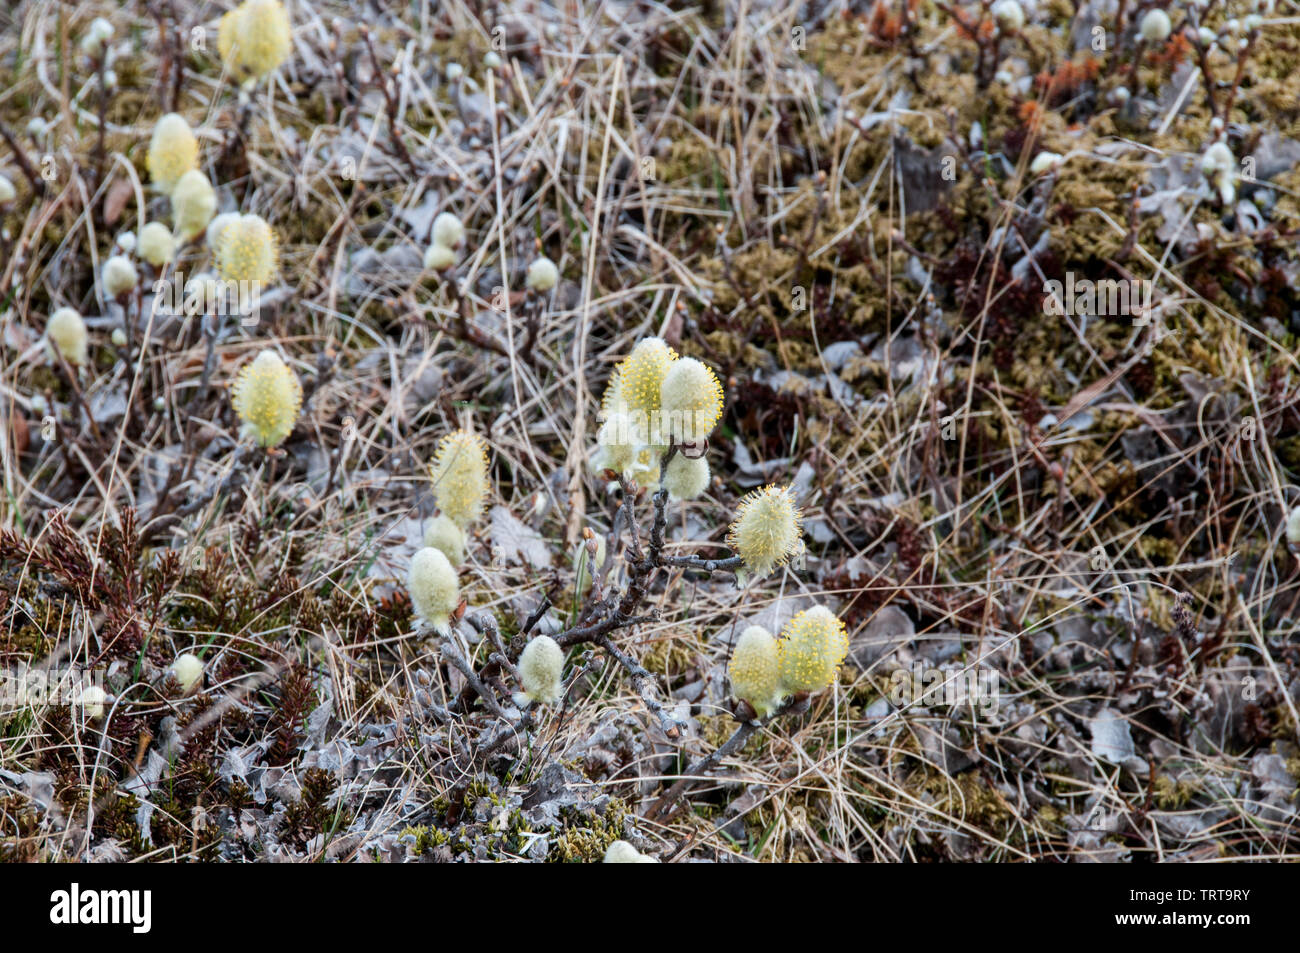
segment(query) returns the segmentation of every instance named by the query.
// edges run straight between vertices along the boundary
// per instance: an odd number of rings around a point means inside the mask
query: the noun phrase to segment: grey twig
[[[673,786],[652,805],[645,815],[648,820],[654,820],[660,817],[698,781],[702,779],[724,759],[737,752],[757,729],[771,723],[786,714],[802,712],[808,708],[808,697],[797,694],[781,708],[764,720],[743,720],[730,738],[722,745],[690,766]]]

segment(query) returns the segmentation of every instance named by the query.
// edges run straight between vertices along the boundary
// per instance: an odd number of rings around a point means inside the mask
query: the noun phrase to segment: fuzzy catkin
[[[173,259],[175,250],[175,243],[171,230],[160,222],[149,222],[140,229],[137,247],[140,257],[156,268],[160,268]]]
[[[433,244],[445,246],[450,249],[454,249],[464,240],[465,230],[462,222],[455,214],[448,212],[442,212],[435,218],[432,229]]]
[[[215,216],[208,225],[205,231],[205,240],[211,250],[215,253],[221,235],[226,227],[232,223],[238,221],[242,216],[237,212],[226,212]]]
[[[431,518],[424,535],[424,546],[440,550],[453,566],[459,566],[464,560],[467,539],[465,533],[454,521],[444,514]]]
[[[218,32],[218,50],[223,62],[232,75],[239,79],[261,79],[287,60],[292,48],[292,30],[288,14],[280,0],[246,0],[238,6],[222,15]]]
[[[788,692],[819,692],[832,684],[848,652],[849,644],[845,624],[825,607],[817,606],[795,615],[782,629],[777,645],[779,676],[782,689]]]
[[[109,298],[116,298],[134,289],[138,282],[139,278],[137,270],[131,261],[123,255],[114,255],[106,260],[102,268],[101,277],[105,292]]]
[[[458,577],[447,557],[439,550],[431,547],[425,547],[416,552],[411,561],[408,574],[408,591],[417,618],[445,636],[450,630],[450,617],[459,607],[460,597]]]
[[[277,353],[271,350],[262,350],[251,363],[242,367],[232,386],[232,404],[243,426],[242,434],[264,447],[274,447],[284,441],[292,431],[301,408],[302,388],[295,373],[286,366]]]
[[[648,856],[641,853],[629,842],[622,840],[615,840],[608,847],[603,857],[602,863],[660,863],[657,859]]]
[[[740,635],[733,650],[728,669],[732,695],[748,703],[759,717],[765,717],[779,707],[782,699],[777,644],[773,636],[761,626],[749,626]]]
[[[205,230],[214,217],[217,204],[216,193],[207,177],[201,170],[192,169],[182,175],[171,192],[173,230],[182,241],[189,241]]]
[[[488,464],[483,437],[462,428],[443,437],[438,446],[430,473],[435,499],[440,510],[464,530],[482,514],[488,490]]]
[[[1030,165],[1029,170],[1032,175],[1037,176],[1045,174],[1058,168],[1063,163],[1063,158],[1060,154],[1049,151],[1042,151],[1035,156]]]
[[[747,494],[738,504],[736,518],[730,526],[727,538],[728,545],[743,561],[745,569],[756,576],[765,575],[802,551],[801,528],[801,512],[795,504],[792,488],[770,485]]]
[[[1019,0],[999,0],[990,8],[994,18],[1000,28],[1007,32],[1015,32],[1023,28],[1025,21],[1025,12]]]
[[[176,113],[168,113],[161,117],[155,125],[146,157],[146,162],[151,182],[169,194],[184,173],[198,168],[198,143],[189,125],[183,117]]]
[[[456,260],[456,253],[451,247],[435,242],[426,251],[424,258],[424,266],[427,270],[436,271],[442,271],[454,265]]]
[[[1140,34],[1146,41],[1154,43],[1162,42],[1169,37],[1172,27],[1170,17],[1163,9],[1153,8],[1146,13],[1140,22],[1139,29]]]
[[[617,367],[606,394],[604,410],[607,414],[621,410],[629,414],[635,433],[641,442],[660,446],[663,441],[658,425],[663,380],[671,364],[678,359],[675,351],[660,338],[652,337],[641,340]]]
[[[46,327],[46,336],[53,347],[70,365],[79,366],[86,364],[88,360],[88,338],[86,326],[79,312],[69,307],[58,308],[49,318]]]
[[[562,681],[564,658],[563,649],[549,636],[539,635],[530,640],[521,654],[517,665],[526,698],[531,702],[555,705],[563,695]]]
[[[278,240],[275,232],[262,217],[252,214],[244,214],[228,222],[220,229],[214,249],[219,277],[226,281],[237,282],[247,292],[250,285],[256,288],[269,282],[278,269]]]
[[[674,501],[693,500],[702,494],[708,487],[710,480],[710,469],[704,457],[688,457],[679,451],[670,460],[663,474],[662,484],[669,492],[669,498]]]
[[[723,391],[716,374],[708,367],[694,358],[680,358],[668,367],[662,379],[660,405],[664,430],[676,444],[700,443],[708,437],[721,417],[723,406]]]
[[[527,288],[540,293],[553,289],[557,283],[559,275],[557,266],[549,258],[539,257],[528,265],[525,283]]]
[[[187,694],[202,680],[204,668],[202,661],[191,653],[183,653],[174,660],[169,671],[179,684],[183,692]]]

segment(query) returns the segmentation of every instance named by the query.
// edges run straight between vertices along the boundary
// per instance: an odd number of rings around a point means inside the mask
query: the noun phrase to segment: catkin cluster
[[[686,500],[699,496],[709,485],[710,473],[702,454],[708,437],[722,417],[723,389],[715,373],[697,359],[680,357],[661,337],[644,338],[615,369],[602,400],[602,423],[597,436],[599,448],[593,460],[597,470],[611,470],[648,488],[663,485],[673,499]],[[661,459],[671,445],[679,448],[661,475]]]
[[[456,261],[457,249],[464,241],[465,229],[461,220],[453,213],[444,211],[435,218],[432,229],[432,242],[426,251],[424,261],[426,269],[441,272],[453,266]]]
[[[828,688],[834,681],[848,651],[849,645],[845,624],[825,607],[817,606],[796,614],[782,629],[778,640],[760,626],[750,626],[743,631],[734,648],[728,670],[733,695],[749,704],[759,718],[767,717],[779,709],[788,697],[796,693],[816,693]]]
[[[416,617],[442,634],[450,632],[450,621],[459,610],[460,594],[457,568],[464,560],[468,542],[467,529],[482,514],[488,492],[488,464],[483,437],[462,428],[444,436],[439,443],[429,472],[435,498],[440,511],[425,527],[423,548],[412,559],[408,577],[408,589]]]

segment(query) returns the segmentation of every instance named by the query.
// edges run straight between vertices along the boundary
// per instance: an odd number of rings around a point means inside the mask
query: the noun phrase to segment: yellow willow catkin
[[[160,118],[154,127],[146,159],[150,181],[169,194],[183,174],[198,167],[198,143],[189,125],[183,117],[176,113],[168,113]]]
[[[433,244],[443,246],[450,249],[455,249],[464,241],[465,229],[461,219],[451,212],[444,211],[435,218],[432,228]]]
[[[201,170],[193,169],[182,175],[171,192],[173,230],[182,241],[189,241],[205,230],[214,216],[217,205],[217,196],[207,177]]]
[[[729,546],[742,560],[746,569],[756,576],[765,575],[802,551],[801,528],[801,512],[795,504],[792,488],[770,485],[750,493],[739,502],[735,521],[730,525],[727,540]]]
[[[525,284],[528,289],[537,292],[547,292],[554,288],[558,281],[559,276],[558,269],[554,262],[545,257],[539,257],[530,263],[527,270]]]
[[[116,298],[134,289],[140,279],[138,273],[130,259],[122,255],[114,255],[106,260],[101,271],[101,278],[105,292],[109,298]]]
[[[219,239],[226,226],[239,220],[242,216],[237,212],[225,212],[215,216],[208,225],[205,231],[205,240],[214,254],[219,244]]]
[[[694,358],[681,358],[669,366],[662,380],[660,408],[663,421],[662,429],[678,444],[700,444],[707,438],[721,418],[723,407],[723,389],[713,370]]]
[[[676,353],[661,337],[644,338],[618,366],[607,390],[603,409],[607,415],[621,410],[629,415],[634,433],[641,442],[657,446],[665,441],[658,427],[662,384],[671,364],[679,358]]]
[[[288,14],[280,0],[246,0],[236,8],[224,14],[219,24],[218,39],[218,51],[229,72],[238,79],[260,79],[271,72],[288,58],[292,48],[292,31]]]
[[[741,634],[734,647],[728,669],[732,695],[750,705],[759,717],[766,717],[780,705],[782,696],[779,674],[777,642],[767,630],[759,626],[749,626]]]
[[[849,643],[845,624],[825,607],[818,606],[796,614],[783,628],[777,644],[779,675],[782,689],[787,692],[819,692],[830,686],[847,654]]]
[[[274,231],[263,218],[254,214],[244,214],[224,225],[216,237],[215,256],[219,277],[226,281],[239,283],[242,289],[255,291],[273,278],[278,268],[278,240]]]
[[[438,446],[430,473],[435,499],[440,511],[464,530],[482,514],[488,490],[488,465],[485,442],[482,437],[470,431],[461,429],[443,437]]]
[[[137,242],[137,251],[140,257],[156,268],[160,268],[175,257],[175,241],[171,230],[161,222],[149,222],[140,229]]]
[[[232,404],[242,424],[242,435],[252,439],[261,447],[274,447],[284,441],[292,431],[301,408],[302,389],[297,377],[284,363],[276,352],[264,349],[255,360],[241,369],[232,386]]]

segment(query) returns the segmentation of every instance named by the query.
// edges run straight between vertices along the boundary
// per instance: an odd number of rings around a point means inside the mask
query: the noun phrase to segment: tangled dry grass
[[[662,860],[1293,860],[1297,855],[1300,560],[1283,535],[1300,460],[1297,270],[1300,16],[1285,2],[1252,34],[1246,55],[1192,46],[1178,28],[1237,16],[1222,3],[1175,9],[1171,40],[1135,49],[1132,25],[1149,4],[1041,2],[1016,38],[996,39],[988,5],[842,0],[819,4],[292,2],[293,55],[270,79],[241,94],[214,51],[219,2],[21,3],[0,14],[0,117],[16,199],[2,207],[0,651],[4,666],[76,664],[106,673],[107,715],[95,721],[78,705],[30,702],[0,710],[0,853],[7,859],[291,860],[592,860],[621,838]],[[745,587],[685,567],[655,572],[646,601],[654,615],[614,640],[649,675],[642,687],[599,645],[570,652],[566,701],[520,729],[479,698],[444,645],[415,633],[402,579],[433,505],[425,469],[440,436],[465,425],[488,437],[494,494],[461,573],[464,649],[474,671],[533,629],[557,632],[581,616],[574,578],[584,528],[608,536],[623,498],[589,469],[600,397],[613,365],[648,334],[710,364],[724,381],[727,411],[708,453],[716,479],[702,499],[668,508],[666,553],[718,556],[739,497],[764,482],[793,484],[805,513],[806,561]],[[146,286],[124,305],[104,300],[95,279],[118,234],[166,214],[142,170],[153,121],[173,108],[191,121],[223,209],[260,213],[280,234],[282,275],[253,324],[157,313]],[[817,601],[847,621],[853,646],[837,686],[747,735],[688,785],[680,777],[734,733],[725,669],[731,643],[748,623],[779,623]],[[279,452],[241,450],[226,385],[268,343],[304,381],[304,412]],[[1045,280],[1149,280],[1154,304],[1138,314],[1044,313]],[[89,316],[93,362],[80,373],[45,356],[46,316],[66,304]],[[1225,208],[1195,170],[1217,127],[1255,167]],[[435,214],[452,209],[470,237],[451,278],[421,268]],[[77,38],[95,15],[115,24],[112,89],[78,52]],[[932,673],[993,689],[981,699],[898,699],[897,687]],[[561,283],[543,304],[524,293],[524,269],[540,251],[559,264]],[[167,669],[186,650],[203,654],[205,684],[187,695]],[[201,241],[174,263],[188,275],[208,266]],[[646,708],[648,695],[685,726],[675,737]],[[1065,158],[1041,175],[1030,164],[1046,149]],[[617,544],[605,571],[612,582],[628,571]],[[510,704],[500,667],[484,692]]]

